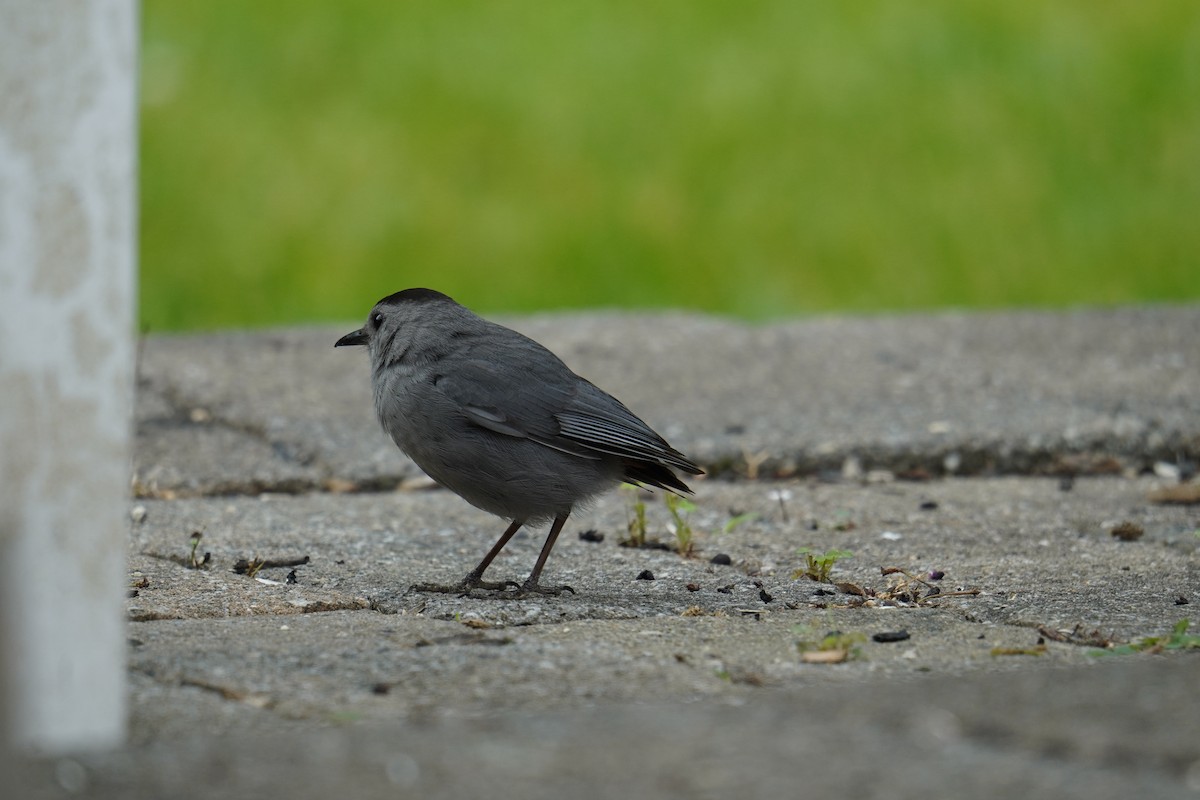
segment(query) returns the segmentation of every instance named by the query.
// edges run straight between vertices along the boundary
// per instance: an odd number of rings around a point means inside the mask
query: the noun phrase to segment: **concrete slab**
[[[522,797],[721,797],[840,796],[922,798],[941,793],[1002,798],[1192,798],[1200,789],[1200,738],[1194,704],[1179,701],[1195,678],[1194,659],[1150,657],[1065,669],[1036,668],[953,678],[928,676],[900,682],[893,678],[797,691],[756,690],[738,702],[620,703],[573,711],[510,712],[479,716],[416,715],[392,722],[362,722],[347,718],[296,721],[274,709],[259,709],[254,698],[225,698],[205,689],[151,684],[153,702],[141,708],[162,717],[172,709],[189,712],[196,726],[185,735],[164,737],[120,753],[20,764],[9,772],[10,786],[26,797],[249,797],[277,794],[293,797],[488,796],[502,789]],[[208,725],[237,718],[236,733],[214,734]],[[478,647],[485,654],[504,648]]]
[[[131,504],[128,616],[133,741],[124,750],[55,761],[22,760],[5,771],[24,796],[154,797],[463,795],[503,792],[525,796],[927,796],[943,792],[992,797],[1194,797],[1200,790],[1200,710],[1195,691],[1199,650],[1095,656],[1103,646],[1166,633],[1200,602],[1200,513],[1195,505],[1153,503],[1150,496],[1193,470],[1200,443],[1200,307],[816,320],[756,327],[694,316],[579,315],[516,321],[714,470],[696,485],[691,555],[672,552],[674,519],[660,498],[644,498],[648,535],[668,549],[622,547],[637,494],[614,492],[572,518],[543,576],[577,593],[535,599],[412,593],[412,583],[460,579],[499,535],[505,524],[422,482],[372,420],[364,360],[331,347],[342,328],[148,339],[140,369],[135,499]],[[493,566],[492,578],[524,578],[541,544],[541,529],[521,533]],[[793,576],[806,562],[801,552],[851,551],[832,566],[833,585]],[[803,654],[832,631],[845,637],[854,658],[814,664]],[[234,571],[239,561],[269,560],[254,576]]]
[[[554,350],[578,372],[616,395],[675,444],[718,474],[767,477],[841,470],[849,461],[860,468],[924,474],[1099,473],[1145,468],[1157,460],[1196,460],[1200,449],[1200,419],[1194,399],[1200,395],[1200,305],[1049,313],[1017,312],[864,318],[825,318],[758,326],[709,317],[602,313],[506,320]],[[334,350],[332,343],[356,322],[334,328],[147,338],[143,345],[139,385],[136,487],[147,496],[303,490],[348,484],[366,489],[390,488],[418,471],[395,452],[374,421],[364,355]]]
[[[129,602],[131,619],[164,619],[365,608],[505,626],[587,619],[636,619],[684,614],[769,614],[833,606],[864,606],[868,616],[905,616],[891,611],[886,597],[858,597],[791,575],[806,564],[798,549],[851,551],[854,556],[838,560],[832,577],[881,595],[908,577],[880,575],[883,567],[898,567],[927,584],[912,584],[919,592],[971,590],[978,594],[922,600],[922,605],[974,621],[1027,627],[1083,628],[1120,639],[1153,633],[1176,622],[1200,596],[1197,515],[1194,507],[1151,503],[1146,499],[1161,478],[1078,478],[1067,492],[1053,479],[954,479],[921,483],[699,482],[689,523],[695,530],[693,554],[622,547],[635,496],[615,491],[571,520],[548,565],[545,580],[575,587],[576,595],[520,600],[410,593],[410,585],[423,582],[453,583],[474,565],[503,529],[503,524],[444,491],[143,501],[132,529],[133,582],[147,582]],[[488,573],[494,579],[522,579],[534,562],[544,531],[534,530],[516,537]],[[658,496],[644,501],[649,538],[671,546],[671,515]],[[239,560],[296,561],[308,557],[303,566],[263,569],[268,585],[232,571]],[[204,531],[199,552],[212,554],[206,570],[185,569],[193,531]],[[1125,522],[1144,531],[1136,541],[1120,541],[1111,532]],[[579,539],[585,529],[604,535],[599,544]],[[724,533],[730,519],[748,514],[754,517]],[[719,552],[730,557],[729,567],[710,563]],[[637,579],[648,570],[655,580]]]

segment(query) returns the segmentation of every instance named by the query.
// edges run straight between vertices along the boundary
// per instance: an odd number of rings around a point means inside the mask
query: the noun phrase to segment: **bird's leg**
[[[525,582],[519,587],[519,594],[560,595],[565,591],[575,594],[575,590],[571,586],[543,587],[538,583],[538,579],[559,534],[567,519],[567,514],[555,517],[545,542],[531,573]]]
[[[432,584],[428,583],[416,584],[411,587],[411,591],[467,594],[474,589],[495,590],[519,589],[520,585],[514,581],[488,582],[482,580],[483,574],[494,559],[522,526],[524,521],[514,520],[478,565],[457,584],[449,585]]]

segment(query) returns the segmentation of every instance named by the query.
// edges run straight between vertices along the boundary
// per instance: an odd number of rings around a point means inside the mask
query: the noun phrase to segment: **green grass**
[[[1095,649],[1088,652],[1090,656],[1127,655],[1138,653],[1148,653],[1159,654],[1166,651],[1200,650],[1200,636],[1187,633],[1191,623],[1190,619],[1182,619],[1175,624],[1168,635],[1143,637],[1131,643],[1113,646],[1109,649]]]
[[[271,1],[182,3],[144,0],[141,205],[141,320],[154,330],[359,318],[384,294],[418,284],[442,289],[480,310],[673,306],[730,313],[753,319],[826,311],[1095,304],[1200,298],[1200,6],[1193,0],[1149,0],[1133,3],[944,0],[849,3],[768,2],[434,3]]]

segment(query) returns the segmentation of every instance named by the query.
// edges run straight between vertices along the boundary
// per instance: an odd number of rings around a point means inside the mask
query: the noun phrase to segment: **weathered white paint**
[[[0,680],[0,719],[10,744],[51,752],[111,745],[121,742],[125,729],[125,634],[122,614],[134,351],[137,1],[133,0],[4,0],[0,13]]]

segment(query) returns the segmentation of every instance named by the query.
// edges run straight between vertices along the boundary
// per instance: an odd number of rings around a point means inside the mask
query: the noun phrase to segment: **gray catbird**
[[[376,412],[386,432],[428,475],[479,508],[512,522],[481,562],[456,586],[418,585],[423,591],[469,591],[473,589],[517,589],[518,593],[558,594],[571,587],[541,587],[538,577],[572,508],[623,481],[680,492],[691,492],[671,469],[698,476],[704,472],[615,399],[569,369],[558,357],[528,337],[480,317],[440,292],[417,288],[394,293],[375,304],[364,327],[338,339],[335,346],[365,345],[369,350]],[[482,581],[483,572],[523,524],[554,521],[531,573],[525,583]]]

